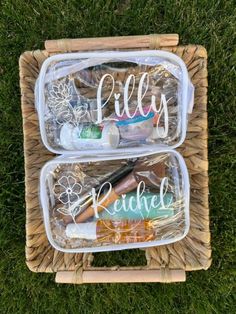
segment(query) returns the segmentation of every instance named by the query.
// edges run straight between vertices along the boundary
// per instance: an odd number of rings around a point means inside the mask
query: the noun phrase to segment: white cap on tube
[[[108,123],[106,124],[105,124],[103,129],[102,132],[102,139],[103,147],[112,148],[117,148],[119,144],[120,140],[120,135],[119,130],[115,123]]]

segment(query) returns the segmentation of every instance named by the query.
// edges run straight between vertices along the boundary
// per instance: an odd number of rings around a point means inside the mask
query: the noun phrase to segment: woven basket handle
[[[167,47],[178,46],[179,38],[178,34],[152,34],[150,35],[131,36],[109,37],[91,38],[71,39],[67,39],[49,40],[45,41],[45,48],[49,53],[66,52],[80,51],[91,50],[116,49],[132,49],[136,48],[157,49],[161,47]]]
[[[171,270],[167,269],[155,270],[122,270],[122,268],[117,270],[93,270],[91,267],[91,270],[85,270],[81,272],[79,278],[75,271],[67,271],[57,272],[55,280],[58,283],[76,284],[91,283],[125,283],[158,282],[166,283],[175,282],[184,282],[186,279],[186,275],[184,270]]]

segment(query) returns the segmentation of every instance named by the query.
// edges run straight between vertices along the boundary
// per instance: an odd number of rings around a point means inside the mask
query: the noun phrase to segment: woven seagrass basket
[[[19,61],[20,71],[21,103],[23,120],[24,140],[26,202],[26,262],[30,270],[37,272],[56,272],[56,281],[66,283],[124,282],[168,282],[185,281],[187,271],[206,269],[211,265],[211,253],[209,223],[208,190],[207,125],[207,54],[204,47],[195,45],[178,46],[178,34],[164,35],[133,36],[121,37],[76,39],[53,40],[44,42],[46,50],[28,51],[22,54]],[[39,131],[38,120],[34,104],[34,86],[44,59],[55,53],[87,50],[112,49],[149,49],[162,49],[170,51],[181,57],[186,64],[191,79],[195,87],[195,99],[193,112],[189,117],[187,137],[184,143],[178,150],[184,157],[190,174],[191,192],[190,217],[190,230],[187,236],[182,240],[173,244],[145,249],[146,266],[121,267],[118,265],[114,267],[92,267],[92,261],[100,256],[96,254],[72,254],[59,252],[50,245],[46,236],[41,209],[39,203],[38,195],[39,173],[45,162],[54,157],[42,144]]]

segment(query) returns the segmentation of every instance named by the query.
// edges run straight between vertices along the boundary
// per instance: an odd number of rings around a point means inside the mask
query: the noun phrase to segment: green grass
[[[218,1],[211,0],[193,1],[181,0],[171,1],[167,0],[105,1],[74,0],[70,1],[56,0],[52,1],[42,0],[1,0],[0,7],[0,173],[0,313],[155,313],[236,313],[234,305],[236,299],[232,292],[235,279],[235,234],[235,211],[236,205],[234,192],[235,180],[235,105],[236,23],[236,15],[235,2],[231,0]],[[25,265],[24,247],[25,237],[24,171],[22,123],[21,119],[18,68],[18,59],[21,53],[27,50],[42,48],[45,39],[69,37],[86,37],[147,34],[155,32],[162,33],[178,32],[182,44],[195,43],[205,45],[209,54],[209,120],[210,206],[213,260],[211,268],[207,271],[200,271],[188,274],[186,283],[164,285],[160,284],[102,284],[80,286],[56,285],[52,274],[35,274],[30,272]],[[131,264],[144,259],[142,253],[134,252],[130,255],[126,253],[121,258],[119,254],[100,254],[99,264],[105,264],[107,259],[112,264],[129,262]]]

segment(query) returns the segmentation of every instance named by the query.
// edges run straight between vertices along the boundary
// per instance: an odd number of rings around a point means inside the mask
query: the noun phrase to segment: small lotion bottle
[[[110,243],[118,244],[127,243],[145,242],[153,240],[155,237],[155,229],[153,228],[151,220],[124,220],[120,221],[106,220],[100,220],[91,222],[74,224],[68,224],[66,228],[66,236],[69,238],[76,238],[89,240],[93,240],[97,242]]]

